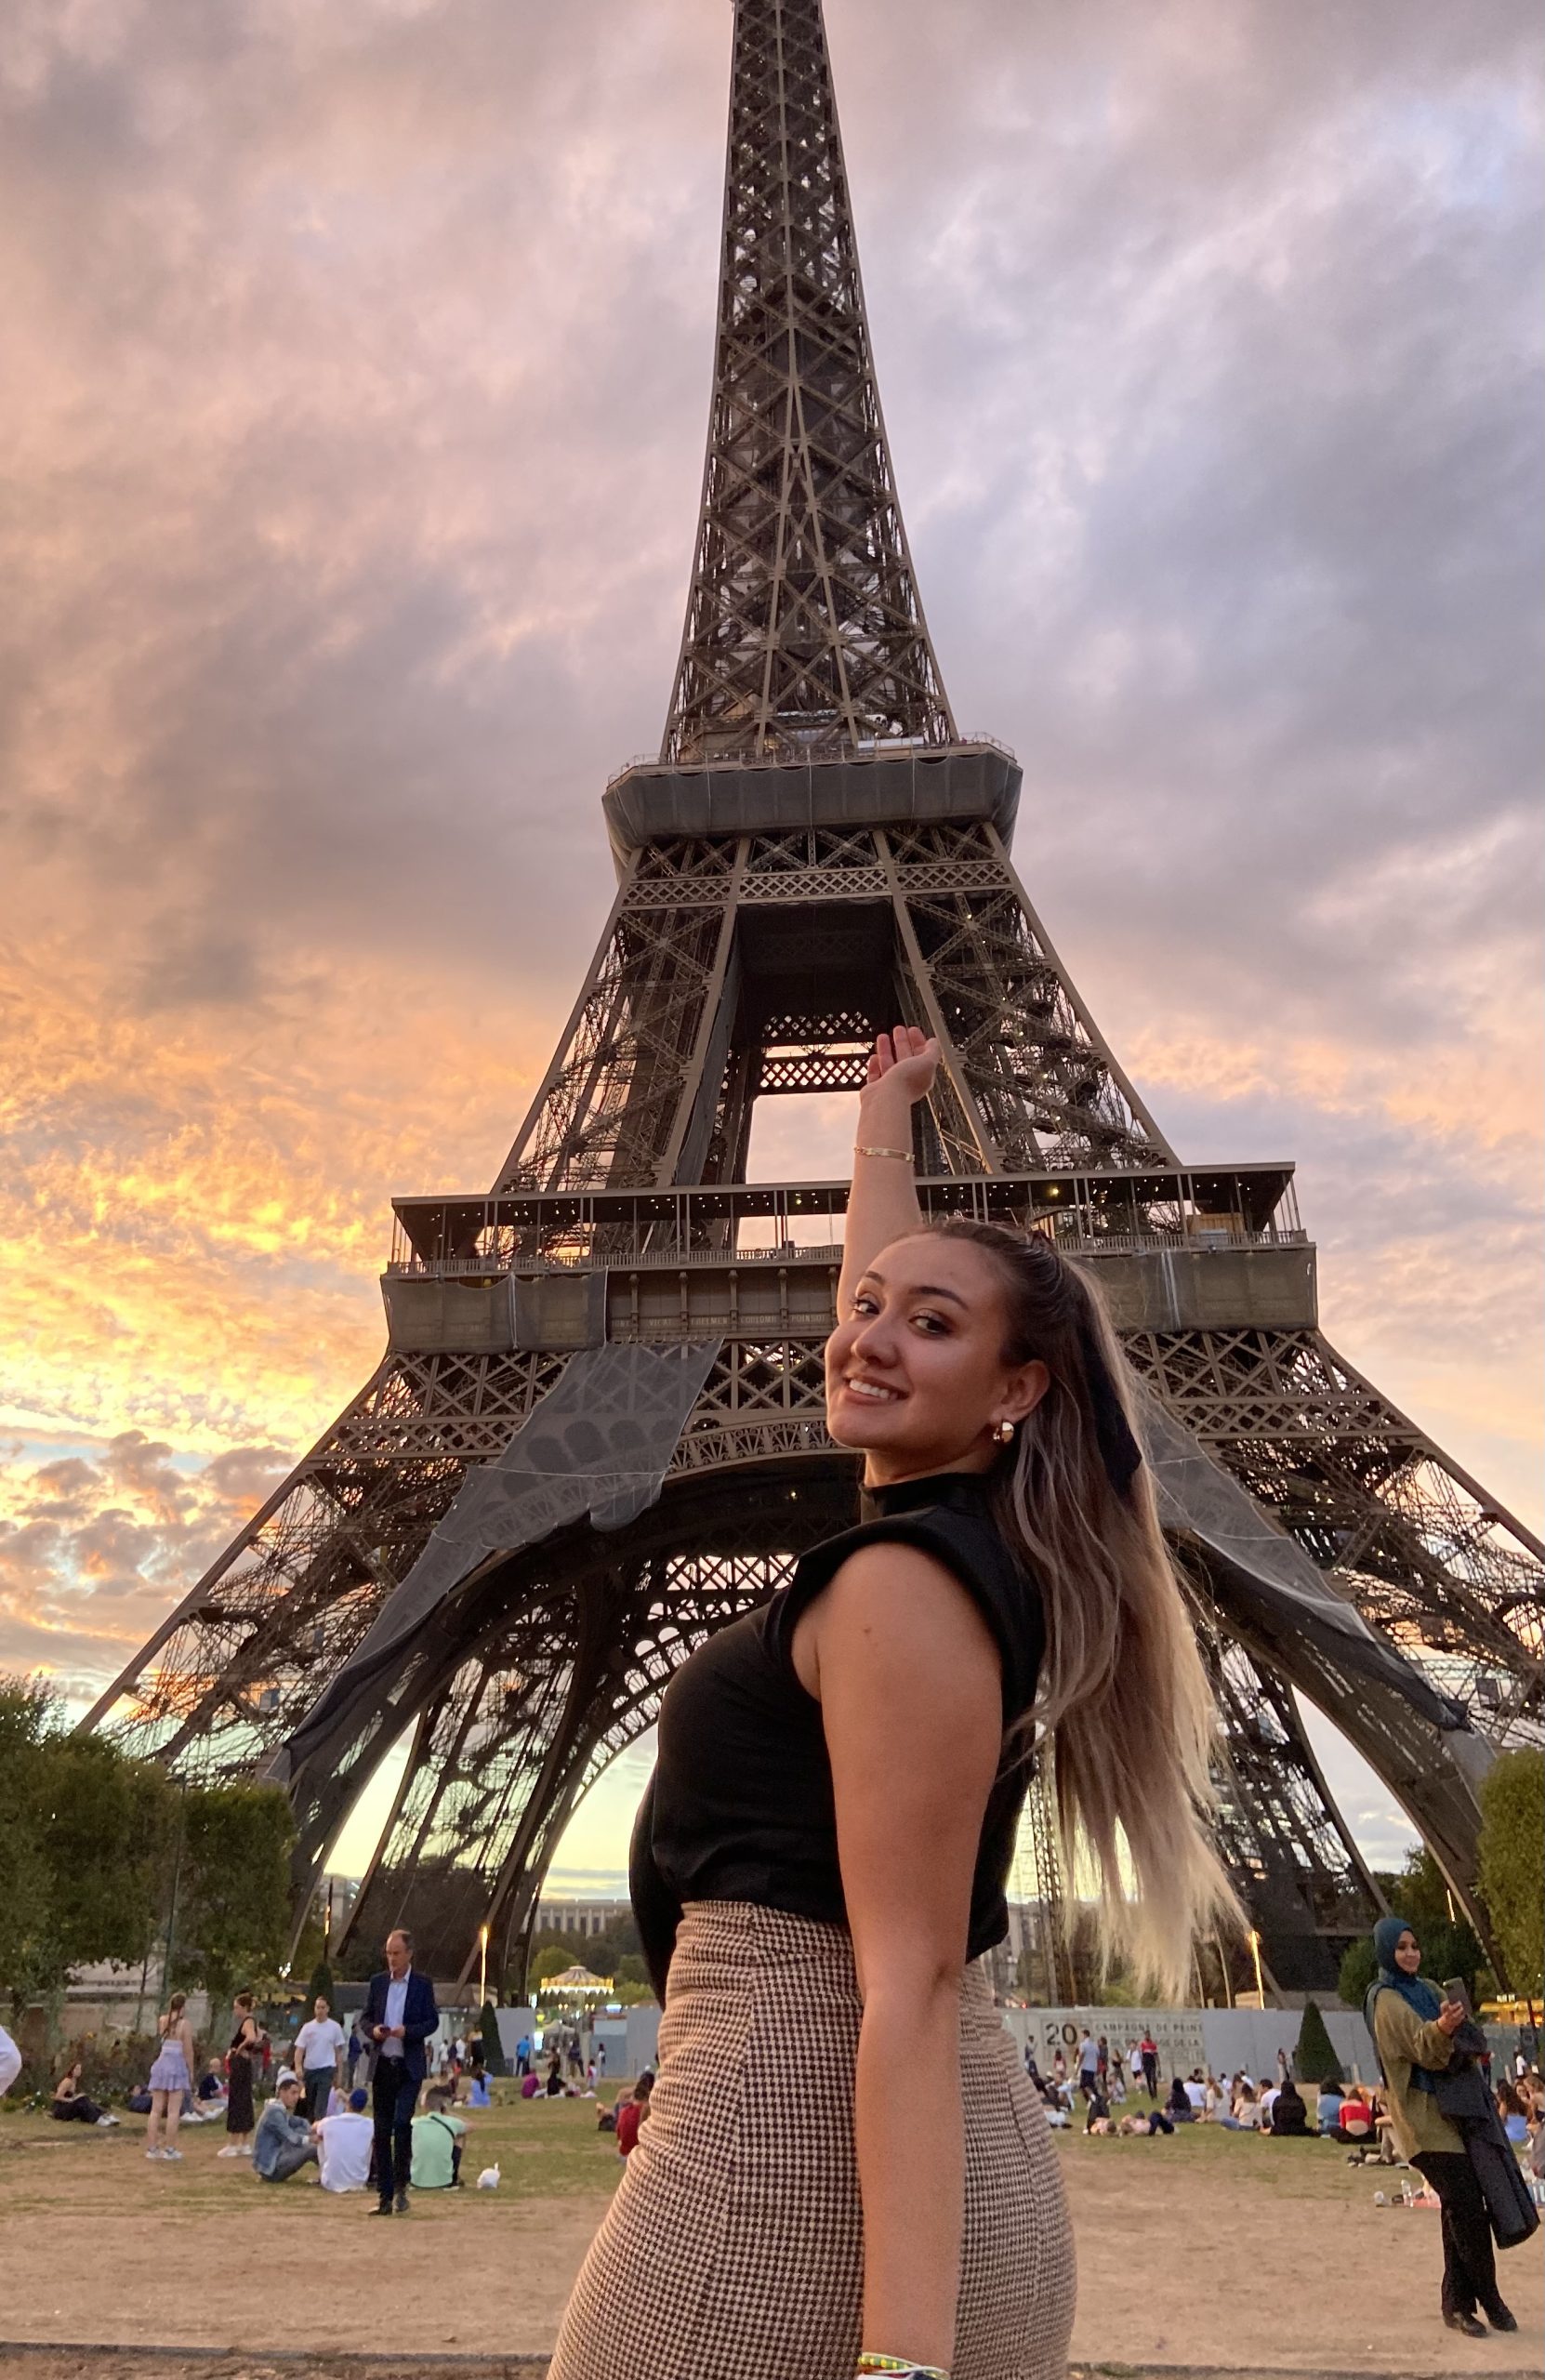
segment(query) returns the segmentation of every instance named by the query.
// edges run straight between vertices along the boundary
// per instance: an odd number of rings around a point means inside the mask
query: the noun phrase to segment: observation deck
[[[391,1347],[403,1351],[524,1349],[562,1351],[611,1342],[664,1344],[716,1338],[773,1340],[822,1338],[834,1325],[849,1184],[826,1183],[397,1198],[391,1252],[382,1282]],[[1314,1328],[1317,1319],[1314,1250],[1300,1223],[1290,1164],[1261,1163],[1221,1169],[940,1177],[918,1183],[919,1204],[930,1222],[957,1216],[1040,1231],[1074,1260],[1093,1264],[1116,1327],[1123,1331]]]
[[[619,879],[634,853],[652,842],[676,838],[784,833],[798,829],[983,820],[994,825],[1006,845],[1011,839],[1023,774],[1012,752],[991,737],[980,736],[948,745],[893,739],[838,754],[814,752],[809,759],[725,756],[690,763],[641,759],[627,764],[608,784],[601,802]]]

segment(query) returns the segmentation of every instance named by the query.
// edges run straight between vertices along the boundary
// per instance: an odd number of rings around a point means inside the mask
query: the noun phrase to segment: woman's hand
[[[1466,2020],[1466,2011],[1462,2003],[1445,2000],[1442,2003],[1435,2023],[1446,2036],[1452,2036]]]
[[[917,1027],[898,1024],[890,1034],[880,1033],[869,1060],[864,1101],[866,1104],[869,1093],[883,1082],[890,1093],[904,1092],[908,1106],[916,1104],[931,1092],[940,1059],[939,1044]]]

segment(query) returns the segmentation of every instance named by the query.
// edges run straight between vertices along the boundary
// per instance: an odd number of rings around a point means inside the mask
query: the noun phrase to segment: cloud
[[[8,1326],[0,1425],[25,1444],[7,1471],[3,1658],[99,1677],[194,1578],[280,1462],[296,1458],[376,1362],[388,1195],[490,1179],[561,1025],[612,892],[598,798],[609,770],[658,737],[685,595],[711,356],[728,20],[680,0],[601,0],[578,14],[512,1],[15,0],[0,28],[0,458],[7,601],[0,619],[0,1298]],[[1017,862],[1083,993],[1177,1143],[1197,1157],[1298,1155],[1331,1334],[1505,1495],[1532,1500],[1538,967],[1539,73],[1533,11],[1498,0],[1189,0],[1184,8],[1122,0],[829,0],[828,16],[881,379],[924,599],[958,717],[1013,742],[1026,769]]]
[[[0,1452],[0,1661],[18,1670],[44,1670],[76,1700],[91,1699],[105,1677],[116,1670],[244,1521],[253,1501],[267,1494],[288,1468],[283,1453],[272,1446],[234,1448],[206,1463],[176,1467],[168,1446],[126,1430],[94,1451],[40,1462],[13,1448]]]

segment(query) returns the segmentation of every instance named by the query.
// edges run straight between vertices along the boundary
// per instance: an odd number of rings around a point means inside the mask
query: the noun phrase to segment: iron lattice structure
[[[931,745],[953,743],[956,734],[918,596],[881,416],[820,0],[738,7],[728,142],[716,365],[700,527],[686,625],[661,759],[693,762],[726,754],[789,757],[904,737]]]
[[[89,1721],[189,1773],[269,1773],[289,1781],[298,1821],[297,1922],[349,1808],[392,1744],[410,1744],[400,1791],[350,1924],[372,1930],[407,1912],[437,1970],[469,1975],[483,1923],[500,1957],[517,1955],[561,1829],[605,1764],[650,1726],[671,1669],[706,1634],[774,1592],[801,1550],[853,1515],[855,1474],[825,1433],[821,1350],[833,1320],[845,1186],[747,1184],[750,1117],[759,1098],[858,1087],[872,1034],[900,1016],[938,1036],[944,1063],[915,1147],[926,1209],[995,1217],[1046,1233],[1097,1273],[1150,1402],[1150,1452],[1218,1689],[1224,1847],[1282,1986],[1323,1989],[1377,1896],[1310,1748],[1298,1697],[1334,1717],[1412,1816],[1472,1912],[1477,1779],[1491,1744],[1540,1737],[1545,1576],[1541,1547],[1325,1342],[1288,1164],[1186,1168],[1123,1074],[1030,904],[1009,856],[1020,771],[1001,747],[957,739],[918,603],[876,392],[819,0],[738,0],[715,395],[688,627],[661,760],[623,771],[604,797],[620,883],[610,919],[559,1048],[491,1192],[401,1200],[384,1289],[390,1344],[376,1375],[106,1693]],[[1065,1895],[1044,1799],[1032,1793],[1023,1848],[1053,1921]],[[1072,1988],[1052,1925],[1047,1972]]]

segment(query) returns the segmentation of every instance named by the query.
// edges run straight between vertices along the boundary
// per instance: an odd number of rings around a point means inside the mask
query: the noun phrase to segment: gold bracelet
[[[905,1162],[909,1165],[916,1164],[913,1151],[874,1145],[855,1144],[853,1155],[879,1158],[888,1158]]]
[[[865,2351],[860,2355],[856,2368],[857,2380],[865,2380],[871,2374],[898,2375],[900,2380],[950,2380],[950,2374],[942,2368],[923,2365],[871,2351]]]

